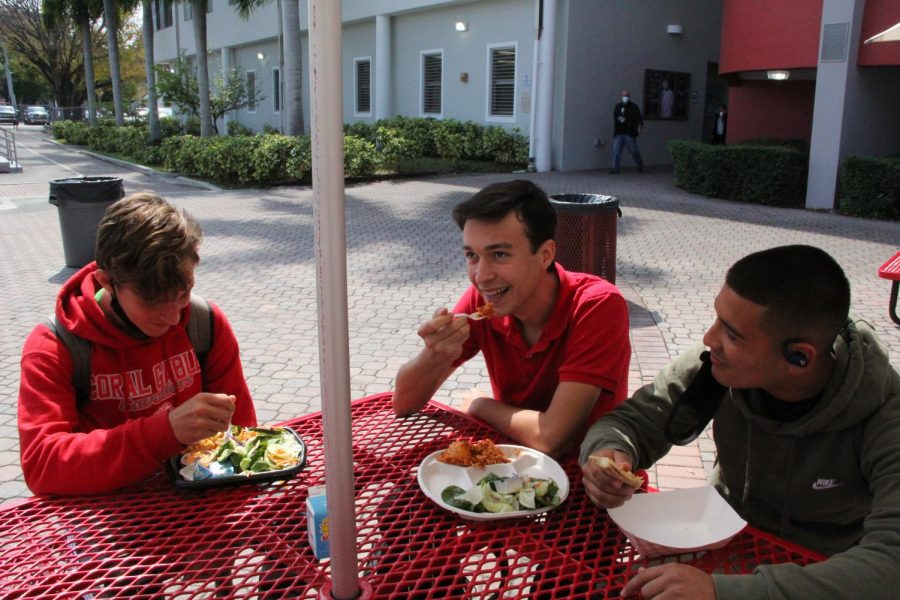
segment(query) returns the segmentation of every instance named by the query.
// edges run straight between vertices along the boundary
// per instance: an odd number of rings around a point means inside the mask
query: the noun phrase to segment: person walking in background
[[[716,119],[713,131],[712,144],[725,144],[727,128],[727,109],[725,104],[720,104],[716,113]]]
[[[636,164],[638,172],[643,172],[643,162],[636,142],[643,125],[643,120],[641,112],[638,106],[632,102],[628,90],[622,90],[622,101],[617,103],[614,109],[614,133],[612,174],[619,174],[623,146],[627,146]]]

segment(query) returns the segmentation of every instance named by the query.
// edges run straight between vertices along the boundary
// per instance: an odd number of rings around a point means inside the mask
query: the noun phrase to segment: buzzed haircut
[[[748,255],[736,262],[726,273],[726,284],[741,297],[765,307],[764,326],[768,332],[782,339],[797,337],[816,343],[829,344],[845,325],[849,312],[851,297],[849,282],[839,264],[825,251],[809,245],[788,245],[768,249]]]
[[[198,252],[202,234],[199,223],[188,212],[176,208],[158,195],[147,193],[135,193],[117,201],[107,209],[98,227],[96,242],[96,261],[99,268],[107,272],[115,286],[129,285],[145,300],[152,303],[171,300],[191,288],[193,283],[185,269],[186,264],[199,262]]]
[[[536,252],[545,241],[553,239],[556,227],[556,213],[544,191],[532,182],[525,180],[513,180],[490,184],[454,208],[452,214],[454,220],[461,230],[469,219],[497,222],[502,220],[513,210],[524,226],[525,233],[529,241],[532,253]]]

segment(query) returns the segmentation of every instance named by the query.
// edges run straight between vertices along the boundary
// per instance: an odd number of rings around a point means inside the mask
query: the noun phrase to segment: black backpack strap
[[[55,316],[48,318],[45,324],[67,348],[73,363],[73,376],[72,380],[76,398],[76,404],[79,408],[89,401],[90,387],[90,374],[91,342],[73,333],[59,323]]]
[[[211,348],[214,337],[213,311],[207,301],[198,295],[192,293],[190,301],[191,309],[187,328],[188,336],[197,356],[201,369],[204,365],[205,360]]]

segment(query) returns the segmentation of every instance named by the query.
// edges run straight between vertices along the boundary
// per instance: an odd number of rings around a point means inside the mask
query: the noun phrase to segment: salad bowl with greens
[[[292,429],[285,427],[243,427],[231,425],[231,437],[220,433],[200,441],[188,447],[179,455],[170,459],[168,465],[175,485],[181,487],[206,487],[253,481],[287,480],[305,466],[306,451],[305,444]]]
[[[463,518],[471,520],[487,520],[523,517],[542,513],[553,509],[565,500],[569,491],[569,480],[561,466],[555,460],[540,452],[523,446],[513,445],[496,445],[511,462],[480,467],[462,467],[443,463],[437,460],[442,451],[430,454],[420,465],[417,476],[418,482],[425,495],[442,508],[458,514]]]

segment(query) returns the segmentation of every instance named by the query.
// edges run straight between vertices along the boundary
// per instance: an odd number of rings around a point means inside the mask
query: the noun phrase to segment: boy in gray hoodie
[[[667,453],[673,443],[689,443],[711,419],[718,458],[711,482],[736,511],[752,525],[829,556],[827,560],[804,567],[793,564],[761,565],[748,575],[709,574],[688,565],[670,563],[640,570],[623,589],[623,596],[640,593],[647,600],[665,592],[667,598],[717,599],[828,598],[894,598],[900,589],[900,377],[890,363],[888,353],[867,324],[849,319],[850,286],[841,268],[825,251],[809,246],[783,246],[748,255],[733,265],[715,302],[716,319],[701,343],[678,357],[650,383],[590,428],[580,450],[585,489],[593,502],[604,509],[619,506],[630,499],[634,490],[607,475],[587,458],[607,456],[626,469],[647,468]]]

